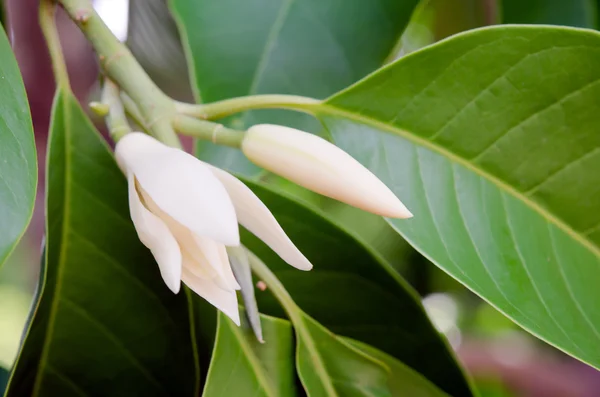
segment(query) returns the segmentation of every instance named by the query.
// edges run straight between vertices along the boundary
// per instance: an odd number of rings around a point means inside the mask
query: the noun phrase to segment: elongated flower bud
[[[242,152],[254,163],[313,191],[379,215],[396,218],[408,218],[413,216],[388,187],[366,168],[344,151],[320,137],[289,127],[263,124],[250,127],[242,143]]]

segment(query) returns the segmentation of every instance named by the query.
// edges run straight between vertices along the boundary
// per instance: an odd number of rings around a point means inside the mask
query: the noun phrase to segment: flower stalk
[[[144,120],[144,126],[158,139],[169,146],[180,147],[180,143],[171,125],[171,119],[175,112],[173,101],[158,88],[145,72],[125,45],[117,39],[95,11],[90,0],[60,0],[58,1],[84,34],[95,50],[100,60],[100,64],[105,72],[122,90],[126,92],[137,105]]]
[[[55,6],[52,0],[41,0],[39,8],[39,16],[40,26],[49,50],[54,75],[56,80],[57,86],[70,89],[68,73],[63,54],[55,19]]]
[[[178,113],[181,114],[198,118],[211,120],[221,118],[244,111],[258,109],[277,108],[295,110],[311,114],[313,114],[315,108],[322,102],[313,98],[291,95],[255,95],[228,99],[206,104],[192,104],[177,102],[175,106]]]
[[[197,119],[189,116],[179,115],[173,119],[173,126],[177,132],[199,139],[210,141],[216,144],[239,148],[246,132],[228,128],[223,125],[204,120]]]
[[[294,322],[298,322],[302,321],[298,314],[298,307],[289,293],[285,288],[281,282],[263,262],[255,255],[250,251],[246,249],[248,259],[251,269],[254,273],[266,286],[276,298],[290,318]]]
[[[104,82],[102,94],[102,103],[108,105],[108,113],[106,116],[107,125],[111,136],[114,142],[118,142],[122,137],[131,131],[120,97],[119,88],[109,79],[105,79]]]

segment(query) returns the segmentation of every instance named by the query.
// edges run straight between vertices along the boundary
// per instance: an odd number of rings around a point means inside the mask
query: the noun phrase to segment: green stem
[[[180,133],[200,139],[210,141],[216,144],[240,148],[243,139],[245,135],[245,131],[241,131],[227,128],[221,124],[219,124],[208,121],[196,119],[192,117],[182,115],[178,115],[173,120],[173,127]]]
[[[51,59],[52,66],[56,81],[57,86],[70,91],[70,86],[67,68],[64,58],[55,19],[55,3],[51,0],[41,0],[39,8],[39,17],[40,25],[48,47]]]
[[[178,113],[199,118],[208,119],[218,119],[236,113],[248,110],[257,109],[275,108],[290,109],[305,112],[311,114],[314,112],[314,108],[322,102],[312,98],[290,95],[255,95],[224,100],[207,104],[199,104],[197,105],[177,102],[175,106]]]
[[[113,34],[94,10],[90,0],[58,0],[71,18],[78,26],[93,46],[100,60],[101,65],[107,75],[118,84],[121,89],[127,93],[138,106],[145,125],[153,135],[164,143],[176,147],[181,147],[179,140],[171,127],[171,118],[174,114],[174,108],[173,101],[162,92],[148,76],[130,52]]]
[[[253,272],[267,285],[267,287],[280,303],[292,321],[294,323],[298,324],[303,321],[299,314],[301,312],[291,296],[280,281],[262,261],[250,251],[246,249],[248,255],[248,259]]]
[[[125,93],[121,91],[121,101],[125,108],[127,114],[138,126],[142,128],[146,131],[148,130],[144,123],[144,119],[140,112],[139,108],[131,98]]]
[[[106,118],[107,123],[111,137],[116,142],[125,135],[131,132],[131,129],[128,122],[123,105],[120,99],[120,95],[119,88],[109,79],[105,79],[102,94],[102,102],[109,106],[109,112]]]

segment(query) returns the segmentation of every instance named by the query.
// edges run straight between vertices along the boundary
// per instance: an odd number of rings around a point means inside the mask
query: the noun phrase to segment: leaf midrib
[[[241,332],[240,328],[232,325],[228,319],[224,319],[222,315],[220,315],[226,325],[234,335],[238,342],[246,358],[249,362],[258,382],[267,396],[273,397],[277,397],[278,395],[272,384],[264,372],[264,368],[254,351],[248,344],[247,340]]]
[[[72,130],[72,98],[69,93],[62,92],[59,87],[55,99],[57,104],[52,113],[53,115],[50,125],[54,127],[56,115],[55,111],[59,104],[63,107],[60,115],[63,117],[62,124],[64,131],[64,143],[63,152],[65,164],[64,168],[65,172],[63,192],[63,220],[61,226],[61,230],[59,258],[56,275],[55,287],[51,305],[48,317],[47,331],[43,342],[43,346],[33,387],[32,397],[38,396],[41,390],[44,368],[49,368],[48,359],[52,337],[55,327],[55,322],[60,301],[59,297],[62,286],[66,254],[69,245],[64,242],[68,239],[70,221],[71,217],[70,206],[71,192],[74,185],[74,180],[69,176],[69,171],[72,167],[72,157],[75,153],[71,149],[70,145]],[[159,382],[150,374],[146,372],[142,365],[142,373],[147,376],[149,380],[156,382],[157,386],[161,386]],[[45,266],[48,266],[48,260],[49,250],[47,249],[45,253],[46,257]],[[108,151],[108,145],[104,140],[102,142]],[[49,175],[50,168],[48,165],[45,172]],[[48,229],[48,221],[46,218],[46,229]],[[48,154],[51,150],[51,146],[48,146]],[[46,277],[43,287],[45,290]],[[46,197],[46,207],[48,201]],[[50,140],[49,145],[53,142]],[[199,385],[199,377],[197,382]]]
[[[282,4],[267,36],[263,50],[260,57],[248,91],[250,96],[251,95],[255,94],[270,57],[271,53],[279,35],[284,26],[291,7],[295,0],[283,0]]]
[[[298,335],[298,339],[304,341],[306,348],[313,354],[310,354],[311,361],[317,368],[318,377],[322,382],[323,387],[329,393],[328,396],[333,397],[337,397],[338,394],[333,383],[333,379],[330,377],[322,357],[317,348],[313,340],[310,332],[304,321],[307,315],[302,312],[300,308],[296,307],[292,317],[291,311],[289,314],[293,325]],[[300,368],[300,349],[297,349],[298,368]],[[308,391],[305,385],[306,390],[308,394]]]
[[[397,127],[363,115],[329,104],[324,101],[313,106],[312,110],[317,118],[323,115],[342,117],[358,123],[374,127],[381,130],[395,134],[412,142],[442,155],[451,161],[459,164],[489,181],[512,196],[518,199],[582,245],[598,257],[600,257],[600,248],[586,238],[581,235],[565,222],[550,212],[545,208],[508,184],[497,177],[482,169],[475,167],[473,163],[457,155],[441,146],[410,132]]]

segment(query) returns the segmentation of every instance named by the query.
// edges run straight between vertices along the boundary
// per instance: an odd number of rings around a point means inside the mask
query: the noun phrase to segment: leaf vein
[[[561,167],[554,171],[549,175],[541,181],[535,185],[529,188],[524,194],[528,196],[533,196],[545,183],[550,181],[559,175],[563,172],[578,164],[597,153],[600,147],[592,147],[592,149],[583,154],[577,158],[570,161],[566,163]]]
[[[556,261],[557,267],[561,276],[561,280],[563,281],[566,288],[569,296],[574,303],[577,309],[583,318],[586,323],[590,328],[598,340],[600,340],[600,334],[587,314],[576,297],[569,281],[564,271],[564,267],[561,259],[556,248],[556,240],[553,232],[549,224],[547,224],[548,233],[550,237],[552,253]]]
[[[79,233],[71,232],[71,236],[77,238],[79,242],[87,245],[103,257],[104,257],[108,264],[112,265],[112,267],[128,278],[135,285],[141,290],[145,292],[150,297],[159,303],[158,307],[161,307],[175,329],[177,327],[175,322],[170,315],[170,312],[156,293],[142,282],[125,268],[123,265],[93,242]]]
[[[425,203],[427,207],[429,213],[435,230],[437,235],[445,250],[449,260],[453,263],[456,268],[462,273],[464,277],[468,280],[476,287],[481,290],[481,288],[478,283],[475,282],[453,258],[450,250],[437,223],[435,215],[429,199],[425,185],[424,178],[422,171],[421,163],[421,159],[419,155],[419,148],[414,147],[415,152],[416,164],[417,170],[421,184]]]
[[[464,214],[457,192],[456,179],[455,175],[456,171],[456,165],[451,165],[452,171],[451,173],[453,186],[453,193],[455,197],[459,214],[463,225],[468,236],[471,244],[480,262],[496,288],[500,294],[505,300],[507,303],[524,317],[540,329],[540,327],[524,312],[520,310],[518,306],[514,305],[507,295],[502,289],[493,275],[478,249],[473,239],[473,235],[464,216]],[[481,192],[481,183],[479,189]],[[481,181],[480,177],[478,181]]]
[[[561,97],[556,99],[539,110],[518,121],[517,124],[511,127],[497,137],[486,147],[482,149],[479,153],[472,157],[466,160],[476,163],[486,155],[488,151],[496,147],[498,143],[516,131],[525,124],[531,120],[552,109],[557,106],[559,106],[572,97],[580,94],[584,91],[594,86],[600,82],[600,77],[599,77],[574,90],[569,92]]]
[[[537,56],[542,53],[556,49],[556,47],[549,48],[546,48],[527,54],[519,59],[502,72],[500,75],[495,78],[482,89],[457,112],[448,120],[442,125],[438,131],[428,138],[433,141],[442,136],[446,128],[450,126],[465,110],[476,102],[479,98],[488,93],[491,87],[497,82],[506,77],[508,73],[517,68],[525,61],[533,56]]]
[[[502,199],[501,201],[506,215],[507,224],[510,238],[527,276],[538,299],[548,316],[555,325],[557,330],[559,330],[566,338],[579,352],[583,358],[587,356],[582,348],[576,344],[569,334],[562,327],[556,319],[541,294],[534,279],[531,274],[517,241],[513,226],[511,221],[511,217],[506,204],[506,199],[505,195],[501,195]]]
[[[168,395],[168,394],[161,384],[144,366],[133,354],[119,339],[113,331],[91,315],[88,311],[76,303],[63,296],[60,300],[66,307],[70,308],[73,313],[76,313],[93,325],[97,330],[113,343],[113,344],[132,364],[142,374],[158,389],[160,389],[164,395]]]
[[[69,386],[71,390],[75,391],[79,395],[84,397],[88,397],[87,392],[79,387],[75,382],[64,374],[59,371],[51,365],[47,365],[46,370],[51,374],[55,376],[59,379],[65,384]]]

